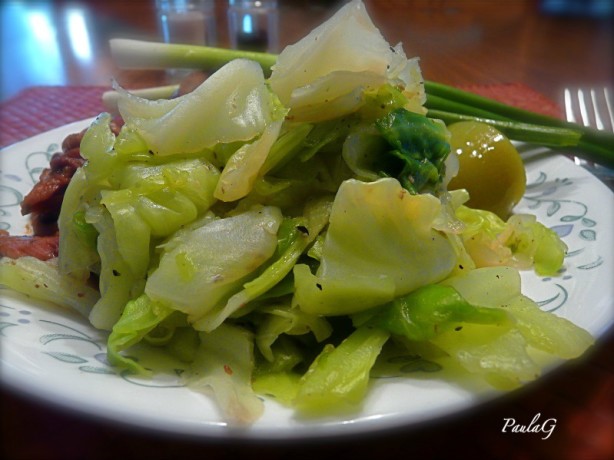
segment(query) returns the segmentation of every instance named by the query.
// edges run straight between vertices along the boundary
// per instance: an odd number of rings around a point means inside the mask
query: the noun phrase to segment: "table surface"
[[[423,72],[426,79],[456,85],[522,82],[559,103],[564,86],[584,84],[599,86],[613,82],[612,18],[544,13],[542,4],[553,3],[548,0],[507,0],[504,8],[500,2],[483,0],[366,0],[371,17],[391,44],[402,42],[408,56],[420,56]],[[35,85],[108,85],[113,77],[128,88],[163,83],[167,76],[164,72],[118,70],[110,57],[109,38],[161,39],[153,0],[53,1],[30,0],[26,2],[3,0],[2,5],[2,75],[0,99],[9,98],[25,87]],[[279,0],[279,48],[292,43],[332,14],[341,2],[337,0]],[[226,1],[216,0],[217,45],[227,47],[229,40]],[[607,3],[612,0],[589,0],[576,2],[580,4]]]
[[[462,458],[614,458],[614,370],[612,364],[613,337],[611,333],[583,360],[568,364],[542,380],[495,403],[434,425],[329,443],[259,444],[227,443],[169,437],[108,425],[2,390],[0,455],[4,458],[179,458],[197,454],[211,458],[330,458],[342,455],[369,458],[389,455],[440,458],[455,454]],[[544,105],[561,103],[563,87],[583,85],[600,86],[613,84],[612,17],[546,13],[542,2],[523,0],[500,2],[480,0],[373,0],[365,2],[373,19],[390,43],[403,42],[408,55],[420,55],[423,74],[428,79],[453,85],[502,88],[507,83],[531,89],[544,98]],[[117,69],[109,54],[108,40],[115,37],[160,40],[153,0],[109,1],[0,2],[2,17],[2,67],[0,115],[4,124],[13,115],[25,110],[20,103],[30,97],[46,102],[54,90],[89,87],[108,87],[112,77],[128,89],[164,84],[172,79],[166,72]],[[294,42],[331,14],[340,4],[335,1],[280,1],[279,47]],[[530,421],[537,414],[559,421],[552,437],[543,441],[537,434],[513,435],[501,433],[504,417]],[[216,1],[218,45],[228,46],[226,2]],[[82,115],[79,99],[63,95],[62,111]],[[61,125],[63,118],[47,115],[34,130]],[[23,138],[32,133],[21,131]]]

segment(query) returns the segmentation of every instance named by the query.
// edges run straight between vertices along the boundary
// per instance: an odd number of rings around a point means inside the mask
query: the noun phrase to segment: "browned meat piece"
[[[86,162],[80,155],[80,143],[86,131],[69,135],[62,141],[62,152],[55,153],[50,160],[49,168],[44,169],[38,181],[22,201],[21,206],[22,215],[30,215],[31,223],[33,230],[33,236],[14,236],[0,230],[0,257],[17,258],[27,256],[32,256],[42,260],[47,260],[58,256],[59,250],[59,239],[57,223],[65,191],[76,170]],[[111,123],[111,130],[116,136],[119,132],[122,125],[122,120],[116,120]]]
[[[81,132],[68,135],[62,143],[62,152],[55,153],[51,158],[49,167],[42,172],[39,181],[25,197],[21,204],[22,215],[31,215],[33,231],[35,236],[48,236],[57,233],[57,221],[65,191],[76,170],[83,165],[85,161],[80,154],[80,146],[85,130]],[[115,121],[111,123],[111,130],[117,135],[121,127],[121,122]]]
[[[0,234],[0,257],[6,257],[15,259],[26,256],[32,256],[44,261],[58,256],[59,240],[59,235],[47,236],[18,236],[8,235],[5,231]]]
[[[58,229],[56,224],[65,191],[74,173],[85,161],[80,155],[78,143],[76,147],[70,147],[62,153],[56,153],[52,156],[49,167],[42,172],[39,180],[24,198],[21,204],[22,215],[33,214],[32,222],[35,235],[47,235],[55,233]],[[79,142],[84,133],[79,133],[78,140],[74,138],[71,142]]]
[[[70,134],[63,140],[62,145],[62,152],[67,152],[74,149],[80,150],[80,144],[85,132],[85,129],[79,133]]]

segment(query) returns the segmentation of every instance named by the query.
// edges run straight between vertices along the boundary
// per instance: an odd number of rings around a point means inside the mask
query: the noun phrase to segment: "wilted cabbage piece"
[[[352,180],[345,181],[339,189],[332,208],[329,227],[324,241],[320,267],[314,276],[306,265],[297,265],[294,270],[295,280],[295,303],[305,312],[329,315],[351,314],[381,304],[408,293],[420,286],[440,281],[451,273],[456,263],[456,252],[446,236],[433,229],[433,225],[441,210],[440,200],[431,195],[410,195],[396,179],[388,178],[369,183]]]
[[[251,386],[251,378],[254,366],[253,347],[253,338],[249,332],[240,327],[224,324],[211,333],[200,333],[201,346],[189,371],[184,377],[187,384],[193,390],[206,393],[213,392],[217,403],[226,419],[236,424],[247,424],[256,421],[262,414],[264,410],[264,405],[262,401],[254,392]]]
[[[63,198],[58,224],[60,237],[59,258],[59,269],[62,274],[85,278],[89,276],[90,271],[96,271],[96,265],[100,258],[96,251],[96,245],[90,239],[85,237],[81,223],[85,223],[83,217],[88,207],[96,205],[100,200],[99,192],[102,187],[106,186],[106,179],[116,167],[117,161],[117,156],[113,150],[115,138],[109,124],[111,119],[110,114],[101,114],[91,125],[83,137],[81,144],[81,155],[88,160],[84,166],[76,171],[69,183]],[[78,220],[78,224],[75,216],[80,216]]]
[[[554,314],[542,311],[537,304],[521,294],[520,275],[516,269],[509,267],[488,267],[470,271],[464,274],[446,279],[443,284],[453,287],[467,300],[477,305],[487,306],[507,314],[510,321],[498,324],[476,324],[462,323],[462,326],[444,332],[432,339],[433,343],[446,352],[451,359],[457,362],[468,371],[482,376],[494,386],[505,388],[514,387],[538,377],[544,368],[559,360],[576,358],[586,351],[595,341],[590,334],[569,321]]]
[[[278,285],[290,274],[296,262],[306,249],[318,236],[327,223],[330,210],[330,201],[326,198],[307,203],[305,210],[305,216],[293,219],[286,219],[278,233],[278,245],[276,253],[268,262],[266,266],[258,276],[243,285],[242,289],[230,296],[225,304],[221,304],[216,308],[204,315],[192,325],[197,329],[207,331],[213,330],[229,317],[252,301],[265,294]],[[292,231],[282,234],[287,226],[292,227]]]
[[[510,217],[506,222],[490,211],[459,206],[456,210],[456,216],[464,223],[464,229],[461,234],[466,250],[478,267],[507,265],[523,269],[534,268],[537,274],[545,276],[555,275],[562,268],[567,250],[567,246],[554,231],[536,220],[536,216],[525,214],[517,214]]]
[[[272,256],[277,246],[277,231],[282,220],[281,214],[278,208],[261,206],[247,212],[231,217],[210,220],[204,225],[185,232],[179,232],[168,242],[161,255],[159,267],[152,272],[146,283],[145,292],[152,300],[166,303],[183,312],[188,314],[191,320],[196,320],[227,299],[247,281],[257,268]]]
[[[100,190],[100,207],[91,207],[87,215],[99,233],[98,246],[101,257],[100,285],[102,297],[89,317],[100,327],[104,324],[104,329],[110,329],[121,311],[122,299],[128,300],[141,293],[151,263],[152,247],[162,238],[171,235],[183,226],[192,222],[209,208],[214,200],[212,194],[220,172],[204,161],[195,159],[171,162],[155,166],[139,164],[130,165],[118,172],[118,183],[121,188],[117,190]],[[110,315],[112,311],[118,312]]]
[[[276,121],[268,126],[260,138],[250,144],[246,144],[241,147],[230,157],[223,170],[215,191],[215,197],[220,200],[228,202],[237,200],[244,197],[251,191],[268,156],[272,146],[277,139],[282,125],[282,121]]]
[[[123,356],[120,352],[139,342],[151,331],[165,319],[175,311],[166,305],[154,302],[145,295],[142,295],[137,298],[128,302],[125,307],[120,318],[114,325],[107,343],[107,357],[110,363],[127,369],[134,373],[146,375],[150,372],[142,366],[135,360],[129,357]]]
[[[78,279],[60,274],[57,264],[57,258],[43,261],[31,256],[25,256],[18,259],[13,259],[6,257],[0,257],[0,279],[4,286],[27,295],[33,298],[51,302],[62,307],[77,311],[86,318],[89,314],[91,309],[100,297],[99,292],[85,280]]]
[[[316,359],[301,379],[296,397],[294,402],[297,409],[306,414],[317,414],[341,412],[356,409],[363,400],[368,388],[370,372],[382,348],[390,336],[385,330],[364,326],[357,329],[350,335],[336,348],[331,345],[325,347],[323,351]]]
[[[128,250],[128,254],[139,254],[137,261],[128,262],[119,250],[121,240],[126,239],[124,235],[118,236],[112,216],[100,206],[88,210],[89,219],[98,231],[97,246],[100,258],[99,288],[101,297],[90,312],[89,319],[94,327],[110,331],[119,318],[127,302],[141,294],[145,283],[146,273],[133,271],[134,265],[143,267],[141,262],[145,256],[141,251],[145,250],[148,257],[149,249],[139,245],[135,251]],[[133,237],[136,241],[148,243],[148,228],[140,222],[138,228],[134,227]],[[119,226],[129,225],[130,221],[139,222],[138,215],[136,219],[124,222]]]
[[[418,109],[424,101],[422,78],[417,59],[408,60],[400,45],[392,48],[371,21],[361,1],[352,1],[337,12],[333,17],[295,44],[286,47],[279,56],[270,77],[271,88],[279,97],[282,103],[291,109],[290,115],[294,120],[317,121],[338,117],[355,111],[363,102],[362,93],[388,82],[401,86],[413,102],[414,109]]]
[[[144,139],[150,150],[156,155],[168,155],[182,153],[195,153],[219,144],[241,141],[249,141],[261,135],[272,119],[279,116],[273,113],[278,109],[273,96],[265,84],[264,77],[261,67],[253,61],[240,59],[231,62],[222,67],[191,93],[175,99],[152,101],[135,96],[119,88],[120,96],[118,107],[126,125]]]
[[[445,173],[445,162],[450,152],[449,135],[444,124],[420,114],[416,114],[404,109],[396,109],[376,122],[377,129],[390,146],[387,152],[388,157],[387,172],[400,181],[404,188],[414,193],[435,192],[441,185],[442,179]]]
[[[399,180],[404,188],[413,193],[438,193],[443,188],[450,148],[449,143],[449,134],[444,124],[401,107],[391,110],[385,115],[377,119],[374,124],[361,129],[356,129],[348,135],[343,145],[342,154],[348,166],[356,175],[358,179],[370,181],[380,177],[393,177]]]

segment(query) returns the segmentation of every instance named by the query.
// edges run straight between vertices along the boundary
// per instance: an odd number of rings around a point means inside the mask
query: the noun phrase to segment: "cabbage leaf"
[[[235,424],[242,425],[252,423],[260,417],[264,410],[264,405],[261,399],[257,397],[251,386],[252,375],[254,368],[253,339],[252,335],[244,329],[234,325],[224,324],[214,331],[207,333],[200,333],[201,345],[189,372],[185,375],[185,381],[190,389],[203,393],[213,392],[215,399],[223,414],[225,419]]]
[[[400,45],[393,47],[386,41],[370,19],[362,2],[355,0],[342,7],[334,16],[295,44],[287,46],[279,55],[269,80],[273,91],[277,94],[284,105],[290,108],[290,117],[295,120],[308,121],[320,121],[339,117],[356,111],[363,103],[363,92],[371,90],[389,82],[404,88],[415,110],[420,110],[425,100],[421,74],[417,59],[408,60]]]
[[[321,264],[314,275],[306,265],[301,264],[295,265],[295,304],[306,312],[325,315],[338,315],[355,313],[385,303],[425,285],[440,281],[451,273],[456,264],[456,252],[447,237],[432,227],[441,210],[441,202],[432,195],[410,195],[396,179],[386,178],[369,183],[352,180],[345,181],[340,187],[333,204],[329,225],[322,248]]]
[[[98,290],[89,283],[89,281],[61,274],[58,268],[58,259],[55,258],[45,261],[29,256],[25,256],[17,259],[6,257],[0,257],[0,284],[16,291],[27,295],[33,298],[53,303],[64,308],[68,308],[78,312],[85,317],[89,316],[91,310],[100,297]]]
[[[254,274],[255,270],[274,254],[277,244],[277,231],[282,220],[281,214],[278,208],[260,206],[249,211],[230,217],[208,220],[204,225],[175,234],[162,249],[159,266],[148,277],[144,292],[153,300],[171,305],[176,309],[188,314],[190,321],[195,321],[219,305],[223,305],[231,295],[237,292]]]
[[[238,141],[248,142],[260,136],[273,119],[279,119],[278,104],[266,85],[261,67],[255,62],[243,59],[237,59],[227,64],[214,73],[193,92],[174,99],[150,101],[131,94],[119,87],[115,88],[120,92],[118,108],[128,128],[145,141],[149,149],[156,155],[166,155],[201,152],[205,149],[210,149],[219,144],[225,144]]]
[[[301,378],[298,391],[294,403],[297,410],[307,415],[320,415],[356,410],[363,401],[369,385],[370,372],[382,348],[389,337],[389,333],[381,329],[363,326],[353,331],[339,346],[327,345],[315,360],[305,374]]]
[[[535,216],[527,214],[514,214],[506,222],[493,213],[485,210],[473,209],[466,206],[459,206],[456,210],[456,216],[465,225],[461,236],[468,253],[478,267],[497,266],[507,265],[521,269],[527,269],[534,268],[537,274],[545,276],[555,275],[562,268],[567,250],[567,246],[554,231],[536,220]]]

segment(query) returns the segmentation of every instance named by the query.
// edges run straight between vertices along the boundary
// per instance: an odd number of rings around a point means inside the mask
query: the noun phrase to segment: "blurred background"
[[[108,0],[104,1],[54,0],[3,0],[0,4],[2,19],[2,75],[0,100],[13,97],[24,87],[40,85],[109,85],[112,76],[128,87],[143,87],[164,82],[170,76],[164,72],[134,72],[117,69],[111,59],[108,42],[110,38],[132,38],[156,41],[200,42],[225,47],[279,51],[286,45],[296,41],[334,12],[344,2],[337,0],[280,0],[276,1],[212,0],[199,1],[175,0]],[[366,0],[365,4],[373,19],[390,43],[402,42],[408,55],[420,56],[425,78],[455,85],[522,82],[552,98],[558,97],[563,86],[572,83],[610,83],[613,79],[612,19],[613,0]],[[181,14],[192,7],[191,15]],[[181,19],[190,18],[192,26]]]

